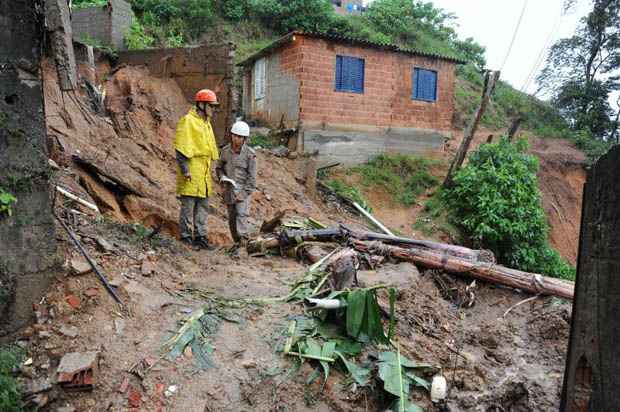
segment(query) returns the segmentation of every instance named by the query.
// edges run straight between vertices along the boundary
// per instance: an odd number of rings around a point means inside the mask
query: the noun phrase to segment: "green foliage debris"
[[[23,410],[21,404],[21,395],[16,381],[13,375],[14,369],[18,367],[23,356],[20,350],[14,347],[0,347],[0,410],[4,412],[20,412]]]

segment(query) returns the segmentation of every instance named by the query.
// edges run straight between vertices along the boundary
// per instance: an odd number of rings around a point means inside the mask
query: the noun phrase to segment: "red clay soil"
[[[151,227],[161,227],[163,232],[176,236],[179,204],[175,196],[175,183],[174,136],[176,123],[190,108],[175,80],[152,77],[146,68],[125,66],[112,72],[105,83],[107,117],[94,115],[89,109],[85,95],[61,94],[58,85],[56,71],[52,63],[48,61],[44,63],[46,115],[52,159],[62,166],[69,166],[74,173],[73,178],[64,178],[61,183],[80,196],[97,204],[104,214],[120,222],[135,222]],[[304,159],[293,161],[276,157],[270,153],[258,151],[258,190],[253,197],[252,205],[253,215],[270,217],[280,210],[288,210],[320,219],[326,218],[316,205],[303,196]],[[209,216],[210,241],[219,246],[231,242],[226,221],[226,214],[220,187],[215,184],[215,195],[210,198],[210,206],[214,213]],[[103,66],[100,78],[107,68]]]
[[[583,186],[586,178],[585,155],[566,139],[540,138],[524,133],[530,144],[530,152],[539,158],[540,165],[538,176],[543,206],[550,225],[549,239],[552,247],[572,264],[576,264],[579,236]],[[408,207],[395,203],[391,195],[383,190],[365,188],[361,185],[359,176],[347,174],[336,170],[334,176],[361,189],[365,197],[373,209],[373,214],[388,227],[406,235],[423,236],[411,228],[421,212],[428,196],[421,196],[416,205]],[[454,138],[447,143],[445,154],[434,157],[442,163],[430,171],[442,183],[450,162],[460,143],[463,131],[453,130]],[[470,152],[486,141],[489,135],[493,134],[497,140],[502,131],[483,130],[477,133],[471,145]],[[435,236],[436,240],[449,242],[450,240],[437,233]]]
[[[65,168],[56,173],[59,182],[86,199],[95,202],[112,219],[106,220],[78,216],[74,226],[89,253],[114,283],[126,304],[123,308],[114,303],[93,274],[59,278],[40,306],[48,312],[36,325],[21,332],[22,344],[33,359],[20,380],[53,379],[57,362],[66,352],[96,350],[101,354],[95,391],[71,394],[56,387],[49,393],[50,408],[72,405],[76,410],[223,411],[336,411],[385,410],[388,406],[375,390],[348,390],[342,374],[333,370],[322,393],[319,384],[305,384],[315,369],[307,364],[295,373],[292,361],[275,350],[282,345],[288,321],[303,310],[297,305],[287,304],[241,307],[241,323],[224,322],[212,338],[214,367],[202,371],[196,367],[190,350],[175,360],[162,357],[162,344],[176,331],[189,312],[205,305],[205,296],[260,297],[285,295],[307,268],[289,259],[273,257],[233,260],[222,252],[194,252],[169,237],[159,235],[153,243],[138,231],[118,222],[139,222],[175,234],[178,208],[174,193],[173,131],[177,120],[189,108],[173,80],[152,78],[144,68],[124,67],[112,72],[106,82],[108,119],[92,113],[84,96],[60,95],[53,65],[44,63],[46,108],[52,158]],[[397,337],[403,353],[414,360],[441,366],[450,383],[449,405],[451,410],[558,410],[571,305],[552,298],[541,298],[519,306],[506,315],[507,310],[528,296],[512,290],[481,284],[474,288],[475,305],[465,310],[461,298],[470,279],[462,280],[429,270],[399,292],[397,304]],[[258,193],[253,198],[252,212],[255,225],[283,209],[329,223],[349,219],[337,213],[329,214],[304,186],[304,159],[288,160],[259,151]],[[542,185],[545,201],[555,203],[563,217],[559,221],[572,237],[575,228],[565,224],[571,218],[569,203],[577,210],[579,178],[578,165],[570,184],[560,178],[576,154],[556,141],[547,146],[535,143],[532,150],[546,159],[540,173],[560,179],[548,187]],[[212,200],[209,220],[211,241],[219,245],[230,243],[219,188]],[[411,227],[416,215],[385,202],[377,208],[377,215],[394,228]],[[60,227],[59,236],[68,263],[77,253]],[[140,378],[128,371],[143,359],[156,363]],[[432,407],[426,391],[415,387],[412,398],[430,411]],[[99,238],[105,238],[114,250],[103,250],[96,245]],[[78,331],[74,338],[62,332],[64,326],[74,326]],[[81,299],[79,309],[67,304],[68,295]],[[174,384],[178,391],[163,393]],[[208,291],[207,295],[195,295],[196,290]],[[551,149],[561,145],[560,154]]]

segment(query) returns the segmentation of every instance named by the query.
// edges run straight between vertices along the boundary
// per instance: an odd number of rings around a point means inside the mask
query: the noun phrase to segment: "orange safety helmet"
[[[197,102],[205,102],[211,105],[218,105],[219,103],[216,94],[212,90],[206,89],[202,89],[196,93],[195,100]]]

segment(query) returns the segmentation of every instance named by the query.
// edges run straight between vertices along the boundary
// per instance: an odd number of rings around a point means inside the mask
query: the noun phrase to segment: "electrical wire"
[[[507,52],[504,59],[500,69],[500,73],[503,69],[511,53],[514,44],[521,24],[523,19],[524,14],[528,4],[529,0],[524,0],[523,6],[516,26]]]
[[[551,44],[553,41],[561,25],[561,18],[563,14],[562,9],[562,1],[560,4],[560,10],[556,17],[552,30],[549,33],[541,49],[533,66],[525,80],[523,85],[520,90],[521,92],[525,92],[529,87],[531,83],[535,78]]]

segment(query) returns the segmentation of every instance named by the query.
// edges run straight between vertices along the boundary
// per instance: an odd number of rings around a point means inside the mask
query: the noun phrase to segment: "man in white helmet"
[[[222,149],[216,172],[225,189],[224,194],[224,199],[228,207],[229,225],[232,237],[236,244],[235,253],[238,257],[239,248],[246,246],[249,235],[248,212],[250,197],[256,188],[256,153],[245,143],[250,134],[250,129],[247,123],[238,120],[231,128],[231,143]]]

